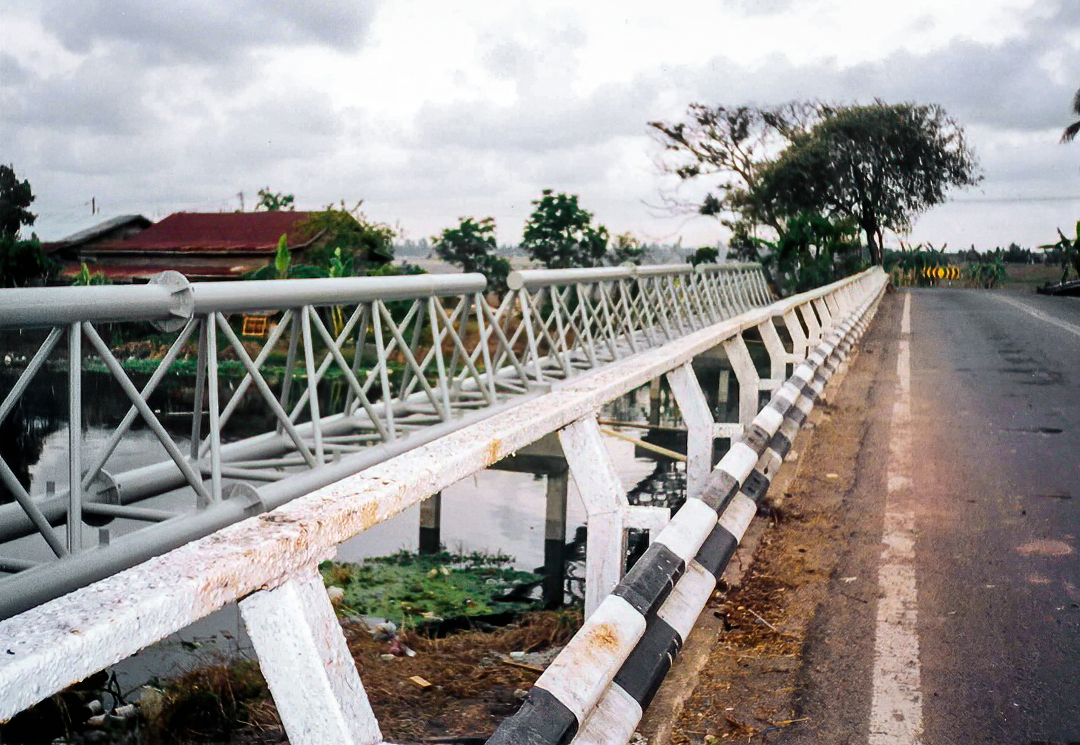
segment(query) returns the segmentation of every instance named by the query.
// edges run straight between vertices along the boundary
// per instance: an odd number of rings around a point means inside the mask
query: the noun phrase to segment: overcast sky
[[[573,193],[614,233],[630,230],[644,240],[710,245],[724,234],[712,218],[668,215],[655,207],[668,184],[655,164],[659,150],[645,122],[682,117],[688,104],[777,103],[792,99],[939,103],[963,125],[983,167],[986,181],[920,218],[910,238],[956,247],[1046,243],[1080,218],[1080,143],[1058,145],[1080,77],[1080,2],[1073,0],[717,0],[662,2],[358,0],[170,0],[4,0],[0,8],[0,158],[33,184],[40,237],[53,240],[117,214],[141,213],[155,220],[175,211],[218,211],[252,207],[260,187],[295,194],[299,209],[362,199],[370,217],[399,226],[411,240],[432,236],[462,216],[495,216],[501,242],[514,242],[543,187]]]

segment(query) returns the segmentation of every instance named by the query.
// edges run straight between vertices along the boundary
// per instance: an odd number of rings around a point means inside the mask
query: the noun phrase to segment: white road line
[[[1080,337],[1080,326],[1055,318],[1033,307],[1026,303],[1011,297],[998,294],[992,296],[1002,301],[1009,304],[1034,317],[1047,323],[1051,324],[1076,335]]]
[[[915,532],[912,485],[913,468],[911,418],[910,329],[910,293],[905,293],[897,369],[899,381],[891,428],[883,538],[882,561],[878,574],[879,594],[877,609],[872,700],[868,741],[870,745],[916,745],[922,736],[922,702],[918,631],[918,601],[914,562]]]

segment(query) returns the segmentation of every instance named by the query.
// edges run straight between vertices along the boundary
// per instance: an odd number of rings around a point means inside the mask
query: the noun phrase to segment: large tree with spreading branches
[[[976,160],[965,140],[961,126],[938,105],[890,104],[878,101],[868,105],[833,105],[814,102],[791,103],[778,107],[722,107],[690,106],[688,121],[673,123],[653,122],[669,156],[664,167],[684,181],[713,176],[716,186],[697,206],[699,213],[718,216],[733,232],[733,245],[755,259],[758,247],[774,244],[759,240],[762,228],[782,241],[790,221],[815,213],[832,220],[851,220],[863,231],[871,262],[882,263],[882,231],[905,232],[920,213],[944,200],[948,189],[976,184],[980,179]]]

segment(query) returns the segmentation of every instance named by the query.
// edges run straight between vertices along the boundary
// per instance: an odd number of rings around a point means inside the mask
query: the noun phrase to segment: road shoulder
[[[827,734],[832,742],[866,741],[865,724],[869,710],[870,668],[860,662],[872,659],[876,576],[865,568],[878,565],[883,484],[895,372],[895,341],[902,296],[887,295],[869,332],[864,336],[843,380],[833,382],[794,447],[799,457],[787,462],[771,493],[780,504],[771,515],[754,523],[758,542],[748,541],[732,561],[733,574],[709,602],[685,648],[639,730],[651,745],[707,743],[767,734],[769,742],[813,742]],[[844,690],[866,691],[865,696],[848,695],[840,705],[822,706],[821,690],[835,696],[842,681]],[[846,655],[817,654],[821,645],[849,645]],[[866,677],[865,685],[849,685],[858,676]],[[836,606],[821,612],[825,600]]]

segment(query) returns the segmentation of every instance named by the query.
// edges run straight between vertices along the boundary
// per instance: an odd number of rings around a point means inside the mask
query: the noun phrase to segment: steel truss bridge
[[[293,742],[382,742],[354,666],[342,663],[343,641],[314,566],[342,542],[554,431],[594,456],[589,464],[563,447],[590,516],[588,612],[620,581],[622,533],[636,518],[592,440],[599,406],[666,374],[688,429],[687,496],[699,496],[712,474],[714,437],[743,435],[757,419],[760,392],[776,393],[831,333],[853,334],[883,291],[884,274],[873,270],[807,294],[774,302],[757,265],[719,264],[512,272],[502,301],[489,303],[482,274],[198,283],[169,272],[142,286],[0,290],[0,331],[34,346],[0,402],[2,423],[45,372],[62,372],[68,385],[68,480],[31,494],[11,466],[0,458],[0,478],[15,500],[0,507],[0,632],[13,648],[0,662],[0,720],[228,604],[237,600]],[[715,423],[689,362],[720,345],[740,383],[739,423]],[[83,438],[84,370],[105,370],[131,403],[103,443],[90,448]],[[188,421],[182,428],[157,416],[150,398],[180,360],[195,360]],[[153,324],[165,354],[137,385],[114,350]],[[109,468],[120,443],[136,426],[151,431],[166,454],[159,463],[128,470]],[[239,436],[238,412],[254,398],[268,415],[266,432]],[[756,370],[742,335],[748,330],[759,335],[771,358],[767,375]],[[168,511],[139,504],[160,494],[183,494],[189,509]],[[255,342],[240,330],[244,315],[269,319],[266,337]],[[226,356],[244,375],[230,386],[221,370]],[[280,646],[309,650],[285,661]]]

